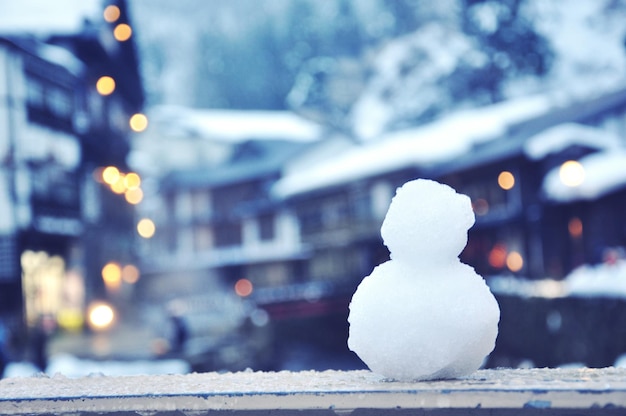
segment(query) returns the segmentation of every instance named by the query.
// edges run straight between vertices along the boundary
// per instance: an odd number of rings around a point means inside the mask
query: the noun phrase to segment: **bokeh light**
[[[98,79],[96,84],[96,88],[99,94],[104,95],[102,96],[107,96],[113,93],[115,89],[116,85],[115,81],[112,77],[108,76],[103,76]]]
[[[561,182],[565,185],[569,187],[573,187],[580,186],[584,182],[585,176],[585,172],[584,167],[578,161],[570,160],[562,164],[559,170],[559,175]]]
[[[502,244],[496,244],[490,251],[488,255],[488,261],[490,265],[494,268],[500,269],[504,267],[506,263],[507,253],[506,247]]]
[[[138,222],[137,227],[137,231],[140,236],[144,238],[148,239],[154,236],[156,229],[155,225],[153,221],[147,218],[143,218]]]
[[[511,251],[506,257],[506,264],[508,269],[513,272],[519,272],[523,267],[524,263],[522,255],[519,252],[515,251]]]
[[[121,42],[126,41],[132,36],[132,29],[128,24],[122,23],[118,25],[114,29],[113,33],[114,37],[116,40]]]
[[[101,274],[104,282],[107,288],[112,289],[118,289],[121,283],[122,273],[121,266],[115,262],[108,262],[102,269]]]
[[[478,198],[472,202],[472,207],[476,215],[482,216],[487,214],[489,210],[489,204],[486,200],[482,198]]]
[[[579,238],[582,236],[583,230],[583,225],[581,219],[577,217],[573,217],[568,223],[568,229],[569,233],[572,238]]]
[[[141,183],[141,179],[139,175],[134,172],[130,172],[124,176],[124,184],[127,189],[130,190],[136,189],[140,187]]]
[[[108,166],[102,170],[102,180],[107,184],[111,185],[115,183],[119,180],[120,176],[120,172],[119,171],[116,167],[112,166]]]
[[[119,8],[115,5],[109,5],[104,9],[103,13],[103,17],[106,22],[112,23],[116,21],[120,18],[121,13]]]
[[[120,174],[115,182],[110,184],[111,190],[113,192],[117,194],[122,194],[126,192],[127,188],[126,189],[124,178],[125,180],[125,175],[121,173]]]
[[[91,328],[95,330],[103,330],[111,326],[115,319],[115,312],[112,306],[103,302],[95,302],[91,304],[88,310],[88,322]]]
[[[514,176],[511,172],[507,171],[502,171],[498,176],[498,184],[501,188],[505,190],[509,190],[513,188],[515,184],[515,178]]]
[[[140,113],[136,113],[138,114],[135,114],[130,118],[129,123],[131,129],[136,132],[141,132],[145,130],[148,126],[148,119],[146,115]]]
[[[144,194],[141,188],[135,188],[133,189],[129,189],[124,193],[126,201],[130,204],[132,205],[136,205],[140,203],[143,199]]]
[[[251,281],[245,278],[241,278],[243,279],[240,279],[236,282],[234,287],[236,294],[242,297],[246,297],[252,294],[253,290],[253,285]]]
[[[121,271],[121,276],[123,281],[128,284],[135,284],[139,280],[140,276],[140,271],[136,266],[132,264],[128,264],[123,267]]]
[[[94,180],[99,183],[104,183],[103,176],[104,168],[102,167],[98,167],[94,169],[92,175]]]

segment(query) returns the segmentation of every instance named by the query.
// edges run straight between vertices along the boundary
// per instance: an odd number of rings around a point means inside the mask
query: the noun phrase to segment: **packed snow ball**
[[[406,381],[455,378],[467,375],[480,368],[485,358],[494,349],[500,315],[499,306],[483,279],[469,266],[461,262],[458,256],[467,243],[467,232],[474,222],[474,216],[469,198],[448,186],[434,181],[420,179],[408,182],[398,189],[391,203],[381,229],[381,235],[391,254],[391,259],[375,268],[359,285],[350,304],[348,345],[372,371],[389,379]]]
[[[473,225],[475,221],[470,198],[465,195],[459,194],[452,188],[434,181],[426,180],[409,181],[397,190],[382,225],[381,232],[385,245],[390,249],[391,258],[408,259],[416,256],[449,260],[456,258],[467,244],[467,231]]]

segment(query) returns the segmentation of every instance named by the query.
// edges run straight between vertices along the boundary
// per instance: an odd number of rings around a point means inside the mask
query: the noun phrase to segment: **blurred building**
[[[471,198],[477,220],[461,258],[485,277],[507,274],[534,279],[549,277],[562,278],[580,264],[600,262],[604,248],[626,245],[626,224],[622,213],[626,207],[626,176],[620,166],[626,154],[626,91],[617,90],[582,99],[566,99],[545,94],[454,113],[432,123],[391,133],[375,142],[359,145],[345,137],[328,135],[310,144],[294,146],[272,140],[244,141],[231,147],[221,163],[172,173],[161,178],[161,202],[155,215],[161,229],[144,249],[145,291],[154,299],[206,290],[201,282],[220,281],[225,292],[234,292],[264,309],[272,322],[284,322],[276,336],[299,337],[345,347],[347,307],[356,286],[375,266],[389,258],[380,236],[380,226],[396,188],[411,179],[428,178],[447,183]],[[316,332],[311,325],[287,324],[307,320],[321,325]]]
[[[600,262],[603,248],[626,245],[626,231],[623,217],[625,178],[619,166],[626,148],[626,91],[616,90],[585,99],[558,101],[548,95],[521,99],[453,114],[431,124],[390,134],[379,142],[344,152],[333,158],[322,160],[315,166],[288,167],[291,172],[278,181],[273,190],[275,195],[293,208],[299,221],[303,240],[310,242],[316,251],[310,264],[310,272],[315,276],[316,264],[326,258],[326,275],[350,276],[357,283],[371,266],[366,259],[381,260],[379,228],[395,188],[414,178],[431,178],[448,184],[471,197],[477,221],[469,234],[469,242],[462,258],[485,276],[510,273],[529,278],[562,277],[579,264]],[[358,255],[338,254],[338,250],[356,250]],[[331,255],[323,255],[325,246],[329,246]]]
[[[320,127],[288,112],[186,109],[182,108],[156,108],[150,115],[150,127],[136,139],[131,159],[134,168],[157,182],[138,207],[140,215],[154,223],[156,230],[140,243],[142,278],[138,285],[139,299],[151,316],[168,313],[174,308],[190,331],[183,353],[196,369],[241,369],[254,364],[254,357],[260,347],[252,332],[267,323],[267,313],[256,307],[260,301],[257,293],[303,282],[300,269],[309,251],[300,242],[298,226],[291,212],[271,198],[269,190],[280,177],[286,162],[315,144],[322,132]],[[238,350],[234,361],[227,352]],[[247,301],[255,292],[255,302]]]
[[[87,302],[107,295],[101,272],[107,262],[133,263],[132,241],[135,237],[133,206],[124,199],[123,191],[116,193],[102,179],[102,168],[112,166],[122,173],[129,172],[125,161],[129,150],[129,119],[141,109],[143,98],[131,28],[124,0],[107,2],[93,1],[76,4],[65,2],[50,4],[23,2],[7,9],[0,23],[0,133],[1,156],[0,199],[3,212],[0,229],[0,313],[18,323],[22,318],[31,326],[45,318],[71,329],[82,328]]]

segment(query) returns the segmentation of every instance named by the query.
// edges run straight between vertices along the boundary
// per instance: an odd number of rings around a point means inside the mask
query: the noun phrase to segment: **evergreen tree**
[[[522,12],[524,0],[463,0],[464,8],[462,27],[465,33],[474,38],[489,60],[479,69],[459,68],[455,78],[459,81],[453,84],[453,95],[459,97],[474,94],[485,97],[489,97],[492,102],[502,98],[501,86],[506,80],[526,75],[541,76],[547,73],[553,56],[548,41],[535,31],[531,21],[526,18]]]

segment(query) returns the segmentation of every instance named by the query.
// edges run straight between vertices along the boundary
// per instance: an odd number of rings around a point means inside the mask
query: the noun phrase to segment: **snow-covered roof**
[[[18,1],[4,1],[0,15],[0,34],[47,34],[51,33],[60,34],[78,33],[84,25],[85,20],[94,21],[101,16],[102,7],[102,0],[56,0],[52,1],[42,0],[20,0]]]
[[[576,186],[568,186],[561,181],[559,167],[554,168],[545,176],[543,184],[543,191],[549,199],[558,202],[567,202],[579,200],[589,200],[601,197],[613,191],[626,186],[626,148],[621,148],[602,151],[584,157],[579,160],[584,170],[584,179],[580,185]]]
[[[626,260],[620,259],[613,264],[603,263],[595,265],[586,264],[578,267],[568,274],[564,280],[556,280],[548,278],[539,280],[532,280],[510,276],[496,276],[486,279],[491,291],[497,294],[505,294],[523,297],[542,297],[549,298],[572,297],[597,297],[620,298],[626,299]]]
[[[524,150],[528,157],[534,160],[544,159],[547,155],[561,151],[572,145],[581,145],[598,149],[603,149],[616,147],[620,145],[620,139],[613,134],[605,130],[589,126],[573,123],[565,123],[548,129],[530,138],[524,145]]]
[[[417,165],[426,166],[451,159],[468,151],[475,144],[497,138],[504,134],[510,126],[548,112],[552,106],[548,96],[531,96],[477,109],[459,111],[432,123],[416,128],[390,133],[379,141],[373,142],[358,146],[331,159],[322,162],[310,169],[292,173],[279,180],[273,189],[275,196],[284,198],[320,188],[337,185],[362,178]]]
[[[291,112],[285,111],[237,110],[195,109],[175,106],[157,106],[150,113],[151,124],[156,129],[172,134],[193,134],[210,139],[234,143],[252,139],[281,139],[295,141],[313,141],[319,139],[322,132],[321,126],[310,121],[306,120]]]
[[[84,69],[84,63],[68,50],[62,47],[45,43],[27,36],[7,36],[3,37],[0,33],[3,41],[32,55],[37,56],[46,61],[63,67],[75,75],[79,75]]]

